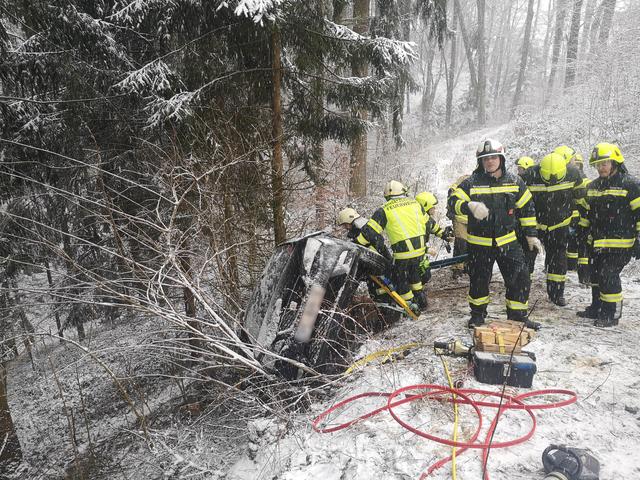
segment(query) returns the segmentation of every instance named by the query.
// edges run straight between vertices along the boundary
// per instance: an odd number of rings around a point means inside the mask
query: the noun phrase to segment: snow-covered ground
[[[336,403],[361,392],[389,392],[414,384],[447,384],[444,367],[431,348],[434,340],[468,339],[467,277],[455,281],[447,270],[436,272],[429,285],[430,309],[416,321],[403,319],[387,330],[369,338],[353,356],[353,361],[371,352],[414,342],[424,344],[389,363],[374,362],[312,394],[310,409],[275,417],[253,419],[246,425],[234,403],[219,391],[220,407],[191,422],[190,401],[198,408],[197,392],[184,392],[185,385],[170,376],[159,382],[157,374],[171,367],[148,361],[149,349],[163,334],[154,319],[133,325],[124,321],[114,327],[89,324],[90,349],[123,377],[122,372],[149,379],[142,392],[131,391],[138,408],[150,416],[153,446],[145,446],[142,431],[103,368],[73,346],[54,342],[38,343],[33,366],[25,354],[9,364],[9,401],[28,465],[21,479],[60,478],[74,465],[71,429],[75,434],[82,457],[93,448],[92,464],[82,465],[86,478],[223,478],[237,480],[320,478],[326,480],[377,479],[417,479],[434,462],[450,454],[450,448],[421,438],[403,429],[386,411],[337,433],[319,434],[311,428],[312,419]],[[640,445],[640,312],[640,262],[633,261],[623,272],[625,307],[621,324],[616,328],[600,329],[576,317],[574,312],[588,304],[591,292],[578,284],[575,273],[570,273],[566,293],[569,307],[556,307],[547,301],[540,257],[531,291],[532,318],[545,326],[526,349],[537,354],[537,370],[532,387],[575,390],[579,401],[565,408],[536,411],[537,429],[531,440],[509,449],[491,449],[487,471],[493,480],[543,478],[540,457],[545,447],[555,442],[591,449],[602,465],[601,479],[640,478],[640,467],[634,454]],[[426,145],[417,139],[395,159],[407,173],[401,180],[420,179],[417,190],[430,189],[438,194],[442,219],[448,184],[475,167],[474,148],[485,135],[504,141],[508,149],[512,131],[508,125],[467,134],[448,141]],[[453,414],[450,403],[419,400],[397,410],[416,427],[446,438],[452,436]],[[501,416],[494,443],[521,436],[529,430],[531,421],[526,414],[511,411]],[[477,383],[462,358],[446,358],[454,380],[467,388],[501,389]],[[464,452],[457,460],[458,478],[482,478],[479,451]],[[385,399],[364,399],[329,419],[330,424],[341,423],[382,405]],[[489,319],[505,319],[503,283],[495,270]],[[459,440],[467,439],[477,424],[474,412],[468,407],[460,407]],[[447,464],[428,478],[451,479],[451,464]],[[483,408],[484,432],[495,411]],[[44,332],[53,321],[49,317],[35,327]],[[51,372],[55,366],[61,378],[61,388]],[[507,393],[523,393],[528,389],[507,388]],[[226,429],[234,435],[230,442],[226,438]],[[119,469],[108,471],[114,463]]]
[[[531,389],[566,389],[574,391],[578,398],[577,403],[562,408],[536,411],[537,429],[530,441],[507,449],[494,449],[490,452],[488,471],[493,480],[543,478],[541,454],[549,444],[562,444],[590,449],[601,462],[601,478],[640,478],[640,464],[634,455],[640,445],[640,355],[638,349],[640,334],[640,264],[632,262],[623,273],[625,303],[623,320],[618,327],[603,329],[575,316],[575,312],[590,303],[590,290],[578,284],[575,272],[569,272],[566,291],[568,307],[558,308],[547,300],[542,261],[539,256],[529,304],[535,306],[531,318],[545,325],[526,350],[536,353],[538,370]],[[404,319],[390,329],[368,340],[354,356],[354,360],[372,352],[415,342],[426,345],[395,361],[381,364],[375,362],[336,382],[329,394],[313,403],[310,411],[290,419],[288,427],[268,420],[252,425],[251,452],[242,456],[229,472],[228,480],[321,478],[325,480],[368,479],[417,479],[433,463],[451,453],[451,448],[422,438],[405,430],[386,411],[336,433],[320,434],[311,429],[311,422],[319,414],[344,399],[363,392],[391,392],[402,387],[418,384],[447,384],[444,368],[430,346],[437,340],[460,338],[469,341],[467,293],[468,279],[454,280],[446,270],[435,274],[429,285],[431,304],[429,310],[416,322]],[[459,177],[475,168],[475,147],[487,135],[506,143],[513,134],[509,125],[470,133],[399,156],[399,163],[412,177],[421,179],[416,190],[431,189],[444,202],[448,186]],[[413,425],[445,438],[450,438],[453,426],[452,405],[424,401],[414,403],[400,411]],[[493,442],[505,441],[525,435],[531,424],[530,418],[522,412],[512,411],[502,415]],[[383,405],[386,399],[366,398],[340,410],[330,418],[327,426],[343,423]],[[467,388],[483,388],[499,392],[502,387],[482,385],[474,379],[464,359],[448,359],[453,379]],[[480,454],[476,451],[463,453],[456,461],[460,478],[482,478]],[[489,319],[505,319],[503,283],[495,268]],[[459,440],[468,438],[476,424],[475,412],[461,407]],[[435,479],[451,478],[451,463],[428,476]],[[484,408],[485,431],[496,411]],[[555,395],[540,400],[545,402],[562,400],[567,397]],[[519,394],[529,390],[507,387],[507,393]],[[511,169],[516,159],[508,156],[507,166]]]
[[[355,357],[413,342],[424,343],[424,347],[413,349],[403,358],[382,364],[375,361],[338,382],[326,397],[316,402],[309,411],[292,419],[286,434],[276,422],[261,422],[252,428],[256,445],[236,463],[229,474],[228,480],[321,478],[325,480],[360,479],[416,479],[433,463],[451,453],[450,448],[424,439],[404,429],[386,411],[336,433],[320,434],[312,430],[311,422],[317,415],[345,398],[364,392],[391,392],[402,387],[417,384],[447,384],[443,366],[431,348],[433,341],[453,338],[470,339],[467,328],[466,282],[452,280],[447,272],[438,272],[432,280],[430,309],[416,321],[405,319],[365,343]],[[537,429],[532,439],[518,446],[490,451],[488,472],[493,480],[543,478],[541,454],[549,444],[563,444],[591,449],[601,463],[601,479],[640,478],[640,466],[635,455],[640,444],[640,354],[637,343],[640,332],[640,282],[626,274],[624,288],[626,301],[624,318],[616,328],[597,328],[575,316],[575,310],[589,303],[591,292],[578,284],[575,273],[570,273],[567,288],[568,307],[558,308],[546,299],[543,274],[539,263],[530,302],[536,305],[531,317],[545,325],[526,349],[537,354],[537,370],[532,389],[566,389],[575,391],[579,401],[567,407],[536,411]],[[413,425],[445,438],[452,437],[453,415],[450,403],[416,402],[398,411]],[[511,411],[501,417],[493,442],[505,441],[525,435],[532,421],[522,412]],[[342,423],[383,405],[387,399],[362,399],[332,416],[325,426]],[[463,358],[447,358],[453,379],[467,388],[482,388],[499,392],[502,387],[482,385],[474,379]],[[460,478],[482,478],[480,454],[474,451],[462,454],[456,462]],[[504,290],[499,274],[492,284],[490,319],[504,319]],[[468,437],[475,427],[476,417],[472,409],[460,408],[460,440]],[[428,478],[451,479],[451,467],[449,463]],[[495,410],[482,408],[486,426],[495,414]],[[564,396],[550,396],[539,400],[544,402],[563,400]],[[519,394],[529,390],[507,387],[508,394]]]

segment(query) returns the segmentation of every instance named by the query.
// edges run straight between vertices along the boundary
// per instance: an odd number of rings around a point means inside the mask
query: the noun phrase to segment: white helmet
[[[345,208],[338,213],[336,221],[337,225],[350,224],[356,219],[360,217],[360,216],[356,210],[352,208]]]
[[[487,138],[480,143],[477,149],[476,154],[476,158],[479,160],[484,157],[496,155],[501,156],[503,161],[506,161],[505,153],[505,149],[503,145],[495,139]]]
[[[391,180],[385,185],[384,190],[384,196],[385,198],[403,195],[406,195],[408,191],[407,187],[400,182],[395,180]]]

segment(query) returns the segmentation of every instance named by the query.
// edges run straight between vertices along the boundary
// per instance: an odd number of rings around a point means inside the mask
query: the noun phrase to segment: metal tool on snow
[[[546,475],[545,480],[599,480],[599,461],[586,449],[568,447],[563,445],[550,445],[544,451],[542,455],[542,461]]]

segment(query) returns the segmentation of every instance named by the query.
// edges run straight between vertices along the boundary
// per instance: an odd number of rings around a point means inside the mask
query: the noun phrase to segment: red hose
[[[348,398],[339,402],[323,412],[312,421],[312,428],[319,433],[328,433],[341,430],[381,412],[387,410],[396,421],[406,429],[421,437],[446,445],[459,448],[455,455],[460,454],[469,449],[483,449],[483,468],[485,472],[489,448],[505,448],[523,443],[532,437],[536,428],[536,420],[533,410],[557,408],[573,404],[577,399],[576,393],[566,389],[547,389],[528,392],[515,396],[503,395],[499,392],[476,389],[453,389],[446,386],[431,384],[419,384],[400,388],[391,393],[379,392],[366,392]],[[435,436],[414,427],[404,421],[394,412],[394,408],[421,398],[437,399],[445,402],[469,405],[474,409],[478,418],[478,425],[473,435],[466,442],[458,442]],[[506,410],[525,410],[532,419],[532,426],[529,432],[520,437],[509,441],[488,443],[497,425],[500,415]],[[386,404],[347,422],[332,427],[324,428],[319,427],[320,422],[333,412],[346,405],[366,397],[383,397],[387,399]],[[482,415],[479,407],[499,408],[491,423],[484,442],[477,441],[482,425]],[[553,394],[566,395],[567,399],[550,403],[528,404],[522,400]],[[452,455],[431,465],[419,479],[424,479],[435,470],[443,466],[451,460]],[[506,399],[505,403],[472,400],[471,395],[479,395],[499,397]],[[426,390],[426,392],[415,394],[394,402],[394,398],[403,393],[415,390]],[[456,396],[455,401],[449,396],[443,397],[444,394],[452,394]]]

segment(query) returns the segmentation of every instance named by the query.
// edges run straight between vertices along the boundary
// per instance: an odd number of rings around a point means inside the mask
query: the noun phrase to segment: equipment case
[[[473,356],[473,364],[475,377],[478,382],[489,384],[504,384],[506,379],[506,384],[515,387],[530,388],[532,385],[533,377],[537,370],[535,362],[531,357],[525,354],[513,356],[495,353],[476,351]]]

